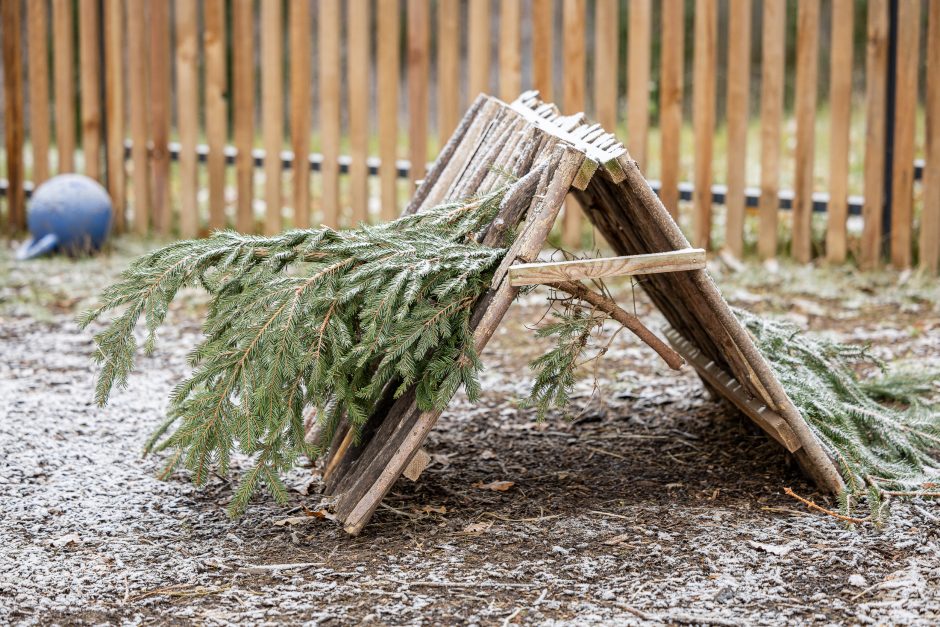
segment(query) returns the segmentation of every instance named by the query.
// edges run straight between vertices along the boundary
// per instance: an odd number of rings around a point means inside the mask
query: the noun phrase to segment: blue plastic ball
[[[91,178],[77,174],[62,174],[49,179],[37,188],[31,198],[27,222],[32,238],[19,253],[20,258],[28,258],[55,251],[73,254],[98,250],[107,239],[112,213],[111,200],[105,188]]]

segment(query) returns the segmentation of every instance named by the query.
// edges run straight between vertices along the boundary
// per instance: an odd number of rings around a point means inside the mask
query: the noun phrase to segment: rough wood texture
[[[510,282],[515,286],[545,284],[560,281],[572,281],[621,276],[641,275],[704,269],[707,260],[704,249],[689,249],[648,254],[555,262],[544,262],[515,265],[510,270]]]

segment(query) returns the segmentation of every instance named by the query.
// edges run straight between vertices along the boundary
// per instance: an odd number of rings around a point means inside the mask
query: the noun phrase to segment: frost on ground
[[[7,249],[0,253],[0,593],[2,623],[302,623],[399,622],[699,624],[879,623],[935,625],[940,619],[940,506],[930,502],[896,503],[886,528],[854,530],[807,510],[781,493],[786,486],[822,504],[832,504],[805,481],[779,449],[727,407],[707,397],[693,373],[673,375],[646,348],[621,333],[599,371],[599,390],[585,382],[569,419],[558,415],[541,424],[513,402],[528,389],[525,363],[541,350],[524,326],[540,318],[537,294],[515,307],[485,356],[484,399],[476,406],[458,398],[434,431],[427,447],[434,461],[417,484],[401,480],[362,536],[349,538],[331,522],[309,514],[318,505],[314,469],[295,470],[291,506],[282,507],[260,494],[244,517],[232,522],[224,513],[233,486],[228,477],[216,477],[206,489],[196,490],[181,473],[158,481],[159,460],[139,457],[143,439],[161,418],[170,386],[186,373],[185,354],[198,336],[199,296],[188,297],[174,309],[156,354],[142,359],[129,385],[103,410],[92,404],[91,333],[77,331],[73,318],[129,259],[127,249],[94,261],[46,260],[16,265]],[[853,276],[842,271],[787,268],[774,277],[756,267],[719,281],[732,303],[847,340],[872,343],[880,357],[940,364],[940,313],[937,284],[895,275]],[[639,297],[636,310],[655,326],[660,320]],[[628,285],[618,291],[625,303],[633,299]],[[513,482],[507,490],[493,489],[493,482]]]

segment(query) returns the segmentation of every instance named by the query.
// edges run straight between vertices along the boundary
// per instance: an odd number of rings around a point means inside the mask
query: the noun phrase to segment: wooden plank
[[[612,132],[616,130],[617,120],[618,78],[619,18],[619,9],[617,0],[597,0],[595,7],[595,29],[594,38],[595,42],[594,65],[594,99],[596,119],[604,128]]]
[[[742,258],[744,251],[745,196],[747,156],[747,137],[749,110],[752,0],[731,0],[728,13],[728,67],[727,90],[727,181],[725,247],[736,258]]]
[[[284,124],[283,117],[283,60],[282,37],[282,3],[278,1],[272,2],[260,2],[261,72],[262,139],[266,157],[264,163],[265,182],[264,187],[265,214],[264,227],[265,234],[278,234],[283,229],[281,188],[282,182],[282,166],[280,155],[283,145]],[[300,167],[304,166],[302,158],[296,163]]]
[[[428,0],[408,0],[407,11],[407,66],[409,129],[409,158],[411,165],[409,176],[413,191],[417,181],[423,180],[426,171],[428,139],[427,135],[428,113],[428,96],[430,7]]]
[[[792,237],[791,254],[798,263],[809,263],[812,258],[812,232],[811,225],[813,206],[815,139],[815,118],[817,94],[819,24],[819,0],[799,0],[797,18],[796,90],[795,99],[796,133],[794,200],[792,212]]]
[[[124,153],[125,118],[124,85],[124,44],[125,40],[124,9],[124,0],[106,0],[104,7],[105,116],[106,124],[107,168],[107,186],[113,209],[112,227],[117,234],[126,230],[126,169]]]
[[[532,39],[531,52],[533,88],[540,92],[543,99],[550,102],[554,101],[554,0],[531,0]]]
[[[661,184],[660,197],[665,207],[675,220],[678,216],[680,168],[680,138],[682,122],[682,116],[684,61],[684,0],[663,0],[662,7],[661,77],[660,94],[661,160]]]
[[[700,377],[722,396],[733,404],[790,453],[794,453],[802,447],[801,442],[785,419],[766,405],[749,395],[739,383],[720,367],[706,356],[690,342],[670,327],[665,334],[670,343],[696,370]]]
[[[490,0],[476,0],[468,3],[468,26],[469,30],[467,43],[468,53],[468,68],[469,98],[472,102],[480,93],[490,93],[491,61],[491,48],[492,42],[490,30]]]
[[[349,88],[348,97],[348,109],[350,149],[349,186],[353,226],[369,222],[368,205],[369,200],[368,183],[369,101],[370,59],[370,0],[352,0],[349,6],[347,52],[349,68],[347,80]]]
[[[150,127],[152,143],[151,158],[152,173],[153,223],[156,231],[164,235],[169,234],[172,228],[172,211],[170,203],[170,156],[168,148],[171,118],[171,96],[172,90],[171,77],[170,42],[170,2],[150,2],[150,84],[149,105],[151,117]]]
[[[30,78],[28,82],[30,106],[29,110],[30,124],[30,137],[33,162],[32,180],[35,185],[39,185],[49,177],[50,117],[49,104],[50,100],[49,83],[50,75],[48,55],[49,30],[48,25],[48,7],[46,2],[27,2],[27,23],[28,69]]]
[[[826,254],[827,261],[834,263],[844,263],[847,253],[846,221],[848,216],[848,187],[853,60],[854,0],[832,0],[832,22],[829,102],[830,114],[829,204],[827,210]]]
[[[225,212],[225,178],[226,174],[224,149],[227,139],[228,103],[226,44],[226,0],[205,0],[204,9],[204,30],[203,39],[205,62],[205,130],[208,147],[207,163],[209,206],[209,227],[214,230],[225,228],[227,222]]]
[[[647,165],[649,118],[650,76],[652,41],[651,37],[652,23],[652,13],[651,0],[633,0],[629,6],[628,68],[627,81],[628,96],[627,109],[627,127],[628,145],[631,156],[644,169]]]
[[[335,228],[339,226],[340,204],[339,190],[340,104],[341,95],[340,88],[340,0],[321,0],[319,11],[319,71],[320,113],[319,126],[323,159],[321,170],[321,207],[323,224]]]
[[[717,54],[717,0],[697,0],[695,6],[694,27],[693,98],[693,129],[695,142],[694,157],[693,222],[693,243],[698,247],[710,248],[712,214],[711,187],[713,176],[712,166],[716,108]]]
[[[884,158],[885,136],[886,84],[888,57],[888,0],[871,0],[868,5],[866,72],[866,137],[865,144],[863,226],[859,259],[859,266],[864,269],[871,269],[879,265],[881,257],[882,241],[882,218],[884,187]]]
[[[898,38],[899,42],[896,69],[896,77],[894,132],[895,137],[892,170],[892,201],[890,254],[894,269],[908,269],[912,263],[913,198],[916,118],[918,99],[918,66],[920,49],[921,3],[916,1],[898,3]]]
[[[177,116],[180,145],[179,171],[180,209],[180,235],[185,238],[194,238],[198,235],[199,220],[197,198],[198,179],[197,172],[197,154],[199,105],[198,44],[198,4],[183,0],[175,4],[176,48],[176,76]]]
[[[133,198],[133,229],[136,234],[143,235],[148,233],[150,225],[150,194],[149,155],[147,145],[149,136],[148,97],[149,87],[147,79],[148,65],[147,57],[148,45],[146,6],[146,0],[128,0],[127,8],[128,52],[128,105],[132,146],[131,151]]]
[[[233,140],[237,152],[235,163],[236,185],[236,229],[245,233],[253,232],[255,228],[253,209],[253,163],[252,152],[254,140],[254,40],[253,32],[254,16],[253,0],[232,0],[232,39],[239,44],[233,46],[232,54],[233,110]]]
[[[75,82],[73,74],[73,29],[72,2],[68,0],[52,0],[53,37],[53,63],[55,94],[55,112],[56,140],[58,151],[58,173],[74,171],[74,155],[76,142],[75,115],[76,104],[75,99]]]
[[[24,123],[23,113],[25,96],[23,82],[21,19],[21,5],[18,0],[10,1],[0,2],[0,17],[2,21],[0,32],[2,40],[3,82],[2,102],[4,110],[4,127],[8,192],[8,208],[6,230],[11,235],[21,231],[25,226],[24,169],[23,165]]]
[[[310,71],[311,48],[310,43],[310,2],[290,2],[290,60],[291,64],[290,93],[290,116],[291,148],[294,152],[294,166],[291,171],[294,212],[294,226],[303,229],[310,227],[310,170],[307,166],[307,157],[310,153],[310,84],[311,80]],[[350,77],[350,85],[357,80]]]
[[[760,115],[761,153],[760,157],[761,167],[758,238],[758,253],[761,259],[771,259],[776,256],[779,201],[781,134],[783,112],[786,32],[786,5],[781,2],[765,2],[763,6],[762,37],[761,106]]]
[[[377,0],[376,6],[377,13],[376,20],[378,25],[376,58],[377,86],[377,99],[380,161],[379,170],[380,182],[381,214],[382,222],[391,220],[398,216],[397,180],[396,159],[397,161],[399,72],[399,0]]]
[[[460,34],[459,24],[460,16],[460,7],[459,0],[439,0],[437,7],[438,14],[437,65],[438,101],[438,137],[441,144],[448,138],[457,126],[460,115],[459,106],[460,85],[459,56]]]
[[[705,269],[706,265],[706,255],[704,249],[687,249],[658,253],[556,262],[527,263],[512,266],[509,270],[510,283],[514,286],[535,285],[552,283],[560,281],[573,281],[597,279],[610,277],[642,275]]]
[[[924,176],[923,208],[921,219],[920,246],[920,267],[929,274],[936,275],[940,269],[940,6],[933,4],[929,8],[926,62],[926,145],[925,149],[926,161]]]
[[[563,5],[563,39],[562,43],[564,63],[563,68],[563,106],[566,114],[570,115],[583,111],[585,106],[585,84],[586,62],[585,37],[586,21],[586,0],[567,0]],[[581,248],[582,211],[574,198],[570,197],[566,200],[562,237],[564,244],[573,249]]]
[[[511,102],[521,94],[521,0],[500,0],[499,41],[498,49],[499,53],[499,97],[506,102]]]
[[[80,0],[78,5],[79,25],[79,64],[80,74],[82,146],[85,175],[103,182],[101,163],[102,156],[101,145],[101,68],[102,64],[100,47],[101,37],[99,30],[99,0]]]

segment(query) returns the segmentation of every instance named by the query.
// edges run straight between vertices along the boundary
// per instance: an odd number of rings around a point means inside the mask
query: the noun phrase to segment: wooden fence
[[[507,100],[534,86],[568,112],[585,110],[609,128],[619,128],[635,160],[660,179],[652,182],[669,210],[686,224],[695,246],[721,246],[739,258],[753,249],[762,259],[788,253],[802,263],[821,256],[838,263],[853,255],[864,268],[878,265],[885,253],[898,269],[916,264],[935,273],[940,259],[940,3],[917,0],[723,0],[259,0],[2,0],[3,93],[6,176],[4,222],[13,233],[24,228],[24,194],[55,172],[81,171],[107,184],[117,209],[114,230],[190,237],[224,226],[275,233],[288,226],[348,225],[371,219],[391,219],[475,93],[488,90]],[[585,243],[579,211],[572,205],[564,220],[563,239],[571,247]],[[864,157],[861,197],[850,188],[850,157],[856,145]],[[863,60],[854,51],[856,24],[868,25]],[[795,124],[793,152],[782,142],[791,113]],[[857,237],[846,227],[851,213],[861,213],[862,228]],[[717,132],[726,136],[724,157],[714,158]],[[821,129],[816,114],[827,101],[829,123]],[[823,139],[829,150],[824,163],[814,158]],[[864,93],[853,92],[853,78],[864,78]],[[852,116],[862,111],[865,123],[853,129]],[[792,191],[780,188],[792,171]],[[684,178],[691,151],[691,182]]]

